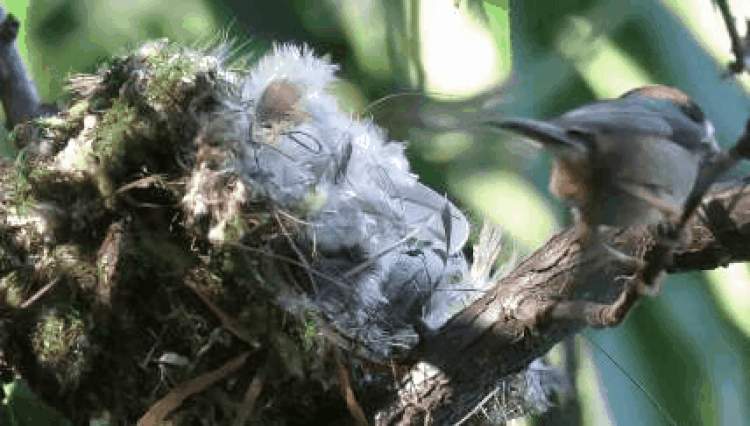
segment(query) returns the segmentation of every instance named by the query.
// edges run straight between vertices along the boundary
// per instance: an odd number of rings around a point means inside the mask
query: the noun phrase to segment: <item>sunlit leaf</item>
[[[71,423],[65,419],[56,411],[45,404],[35,396],[23,381],[15,381],[3,386],[6,398],[0,406],[0,412],[5,412],[5,417],[7,417],[10,426],[33,426],[50,425],[71,426]],[[0,421],[2,417],[0,413]]]

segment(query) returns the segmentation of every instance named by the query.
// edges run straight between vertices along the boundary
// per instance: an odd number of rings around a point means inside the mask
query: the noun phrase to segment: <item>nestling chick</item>
[[[550,182],[550,192],[572,205],[583,237],[588,237],[603,225],[621,227],[637,224],[650,224],[677,218],[698,177],[703,163],[719,151],[714,135],[713,127],[701,110],[686,94],[675,88],[659,85],[652,85],[632,90],[615,99],[599,101],[582,106],[548,121],[525,119],[507,119],[489,123],[494,126],[520,133],[540,143],[556,156]]]
[[[230,100],[229,105],[239,105],[238,128],[245,137],[238,163],[239,171],[253,198],[267,202],[281,217],[291,218],[296,225],[291,232],[279,232],[278,238],[297,254],[295,261],[309,273],[309,291],[303,296],[294,291],[280,297],[280,302],[288,311],[307,315],[315,311],[330,322],[331,327],[374,359],[386,360],[418,344],[420,330],[437,330],[462,306],[481,295],[489,280],[481,279],[475,283],[468,274],[468,263],[462,251],[470,232],[468,220],[449,200],[420,182],[410,171],[403,143],[389,140],[385,132],[369,120],[361,120],[340,109],[331,89],[337,67],[326,59],[315,56],[309,49],[280,44],[257,63],[244,83],[240,99]]]
[[[307,115],[300,105],[301,96],[300,89],[288,80],[283,79],[270,82],[258,101],[256,114],[257,118],[253,123],[251,130],[254,140],[269,144],[277,144],[281,135],[305,121]]]

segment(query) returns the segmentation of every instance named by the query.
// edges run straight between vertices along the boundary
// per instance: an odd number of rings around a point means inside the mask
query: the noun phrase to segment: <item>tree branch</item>
[[[616,278],[627,271],[581,250],[574,231],[569,229],[552,238],[508,275],[497,283],[487,294],[460,313],[435,335],[429,336],[421,348],[419,358],[435,368],[426,373],[423,363],[417,366],[399,382],[398,397],[388,403],[376,416],[378,424],[407,424],[429,415],[433,424],[454,424],[504,377],[523,368],[532,360],[542,355],[564,337],[581,330],[586,324],[549,315],[560,302],[580,301],[609,304],[615,300],[621,289]],[[693,217],[686,225],[687,236],[675,250],[670,272],[711,269],[750,259],[750,245],[745,243],[750,235],[750,192],[745,181],[709,193],[703,204],[703,213]],[[617,249],[642,259],[649,258],[659,236],[655,227],[635,227],[608,234],[608,241]]]
[[[558,405],[551,408],[546,412],[542,413],[537,420],[539,426],[574,426],[582,424],[582,411],[581,402],[577,393],[578,387],[576,375],[579,369],[578,352],[575,336],[570,336],[562,341],[563,370],[570,387],[570,394]]]

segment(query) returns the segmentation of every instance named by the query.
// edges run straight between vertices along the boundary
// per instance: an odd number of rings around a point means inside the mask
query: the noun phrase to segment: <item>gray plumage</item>
[[[648,86],[628,92],[620,98],[590,103],[547,121],[524,119],[505,119],[488,123],[494,126],[513,131],[540,143],[557,157],[550,186],[553,193],[578,208],[583,219],[590,225],[626,226],[639,223],[655,223],[668,217],[670,210],[679,211],[697,180],[704,160],[718,151],[711,124],[705,118],[699,107],[679,90],[665,86]]]
[[[480,293],[468,276],[468,265],[461,250],[469,237],[469,225],[464,215],[447,199],[420,183],[410,171],[404,152],[404,144],[388,140],[382,130],[367,120],[358,120],[341,111],[327,90],[336,67],[304,50],[283,45],[258,63],[246,82],[241,103],[251,105],[249,130],[239,166],[249,188],[267,198],[273,205],[298,217],[303,225],[295,241],[310,258],[316,292],[307,296],[304,309],[317,309],[342,333],[363,345],[372,356],[386,358],[401,350],[407,350],[417,344],[419,328],[438,328],[459,306]],[[287,300],[288,307],[299,303]]]

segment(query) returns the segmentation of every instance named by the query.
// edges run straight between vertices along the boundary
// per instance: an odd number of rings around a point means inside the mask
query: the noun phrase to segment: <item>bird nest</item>
[[[493,255],[471,269],[462,252],[470,230],[465,217],[450,202],[419,183],[410,171],[400,143],[387,140],[383,131],[370,122],[341,112],[328,90],[337,67],[303,49],[282,45],[250,68],[231,65],[222,50],[195,51],[159,40],[106,64],[97,74],[74,76],[69,82],[70,102],[64,112],[17,127],[11,137],[20,151],[15,163],[0,161],[0,336],[6,373],[19,373],[39,394],[77,424],[99,419],[128,423],[157,424],[169,415],[174,424],[222,424],[251,416],[262,421],[299,418],[334,419],[345,415],[347,407],[340,396],[342,353],[349,355],[356,384],[389,387],[390,370],[378,367],[413,350],[422,334],[436,329],[486,288]],[[270,389],[261,408],[252,409],[262,388]],[[493,252],[498,239],[487,238],[487,252]]]

